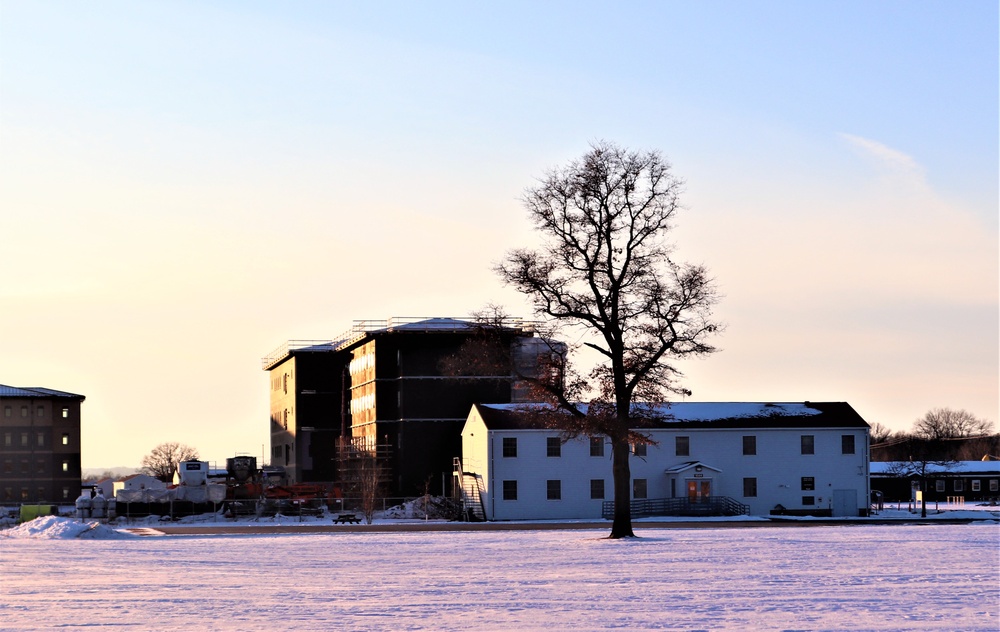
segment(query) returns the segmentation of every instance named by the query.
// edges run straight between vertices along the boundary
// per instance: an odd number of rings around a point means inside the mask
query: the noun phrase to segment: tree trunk
[[[631,481],[629,460],[630,454],[629,444],[625,439],[612,438],[613,476],[615,509],[612,529],[609,538],[614,539],[626,537],[634,537],[631,521]]]

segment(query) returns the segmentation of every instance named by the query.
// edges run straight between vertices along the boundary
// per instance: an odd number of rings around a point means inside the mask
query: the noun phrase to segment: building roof
[[[868,425],[847,402],[762,403],[740,402],[681,402],[661,405],[655,408],[662,418],[643,428],[660,428],[665,429],[688,428],[868,428]],[[542,404],[476,404],[476,408],[487,427],[492,430],[507,429],[546,429],[544,422],[535,416],[524,414],[534,408],[540,408]]]
[[[1000,461],[955,461],[953,462],[934,462],[926,464],[926,474],[966,475],[987,474],[1000,475]],[[872,476],[886,477],[907,476],[914,472],[914,464],[908,461],[871,461],[870,466],[870,472]]]
[[[664,473],[673,474],[681,473],[693,468],[707,468],[721,473],[721,469],[708,465],[701,461],[689,461],[671,467],[666,469]]]
[[[290,340],[261,359],[263,370],[269,370],[295,353],[308,352],[330,352],[341,351],[370,336],[387,333],[425,333],[464,332],[472,330],[479,326],[475,319],[469,318],[443,317],[393,317],[387,320],[355,320],[349,330],[330,340]],[[506,327],[526,332],[534,331],[534,323],[517,318],[509,318],[502,324]]]
[[[65,398],[76,399],[83,401],[86,396],[40,387],[16,387],[0,384],[0,397],[39,398]]]

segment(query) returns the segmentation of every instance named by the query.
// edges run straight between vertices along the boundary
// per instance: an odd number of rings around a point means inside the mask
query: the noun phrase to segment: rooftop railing
[[[343,349],[362,339],[370,332],[403,330],[417,332],[456,331],[476,326],[476,319],[467,317],[393,317],[388,319],[378,320],[355,320],[349,329],[331,340],[290,340],[262,358],[262,369],[268,370],[284,359],[293,351],[334,351]],[[506,318],[501,322],[502,326],[527,332],[534,332],[536,322],[517,318]]]

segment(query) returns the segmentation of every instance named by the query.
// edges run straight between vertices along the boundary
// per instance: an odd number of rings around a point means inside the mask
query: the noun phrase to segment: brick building
[[[0,502],[55,503],[74,501],[81,491],[81,418],[80,411],[84,396],[45,388],[23,388],[0,385]]]

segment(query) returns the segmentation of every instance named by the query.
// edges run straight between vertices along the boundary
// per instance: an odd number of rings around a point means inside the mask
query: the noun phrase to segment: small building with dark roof
[[[41,387],[15,387],[0,384],[0,502],[17,503],[51,503],[72,502],[81,494],[81,405],[85,396]]]
[[[867,515],[869,506],[869,425],[845,402],[765,403],[684,403],[669,404],[658,408],[658,419],[635,429],[649,438],[649,444],[633,446],[630,462],[633,515],[673,513],[731,513],[842,516]],[[462,432],[462,472],[464,496],[472,511],[490,520],[593,519],[608,515],[613,496],[610,441],[603,437],[578,437],[567,440],[558,429],[522,405],[474,405]]]
[[[873,461],[870,466],[873,490],[880,491],[885,502],[906,502],[916,498],[915,492],[923,491],[926,502],[942,504],[953,503],[986,503],[994,505],[1000,504],[1000,461],[987,459],[976,461]]]

